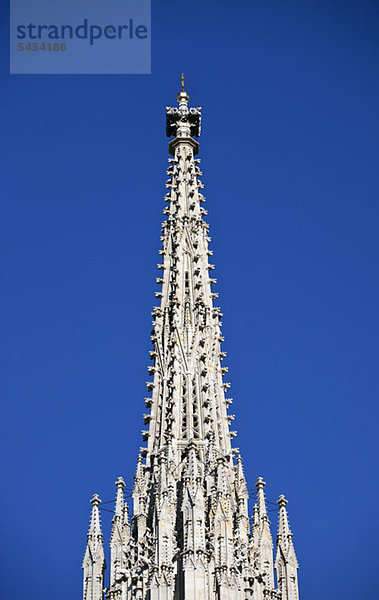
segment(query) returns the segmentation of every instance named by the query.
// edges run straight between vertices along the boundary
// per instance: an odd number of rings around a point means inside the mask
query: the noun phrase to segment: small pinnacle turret
[[[102,600],[103,596],[104,580],[105,560],[103,546],[103,538],[100,521],[99,506],[101,501],[96,493],[91,500],[92,508],[90,525],[87,537],[87,544],[82,566],[83,570],[83,596],[84,600]]]
[[[270,528],[270,522],[267,513],[266,500],[264,490],[266,484],[261,477],[259,477],[256,484],[257,492],[257,514],[256,512],[257,523],[255,531],[255,542],[259,550],[259,565],[263,573],[266,573],[268,584],[270,588],[274,588],[273,555],[273,543]]]
[[[143,445],[139,452],[133,490],[133,509],[130,520],[124,496],[125,484],[121,476],[116,482],[116,498],[111,537],[110,584],[106,592],[106,600],[281,600],[298,600],[289,592],[283,595],[294,572],[286,565],[294,563],[289,533],[285,533],[284,516],[281,517],[276,568],[280,575],[280,589],[276,588],[274,578],[273,545],[262,477],[257,480],[257,496],[251,532],[248,503],[249,494],[239,450],[232,445],[237,432],[230,428],[235,416],[228,413],[232,400],[226,395],[231,384],[225,379],[229,368],[223,363],[226,355],[222,350],[221,309],[213,303],[218,295],[214,290],[217,280],[213,275],[215,267],[211,260],[209,226],[205,219],[202,173],[198,155],[201,126],[201,107],[189,108],[189,95],[185,89],[183,76],[176,107],[166,107],[166,127],[170,157],[168,161],[164,215],[156,294],[157,302],[153,309],[151,363],[148,368],[146,408],[142,433]],[[100,532],[88,538],[85,562],[92,553],[92,538],[97,536],[96,573],[85,569],[84,600],[101,600],[99,575],[104,567]],[[98,499],[93,503],[94,523],[98,518]]]
[[[112,527],[110,544],[111,552],[111,565],[110,580],[111,586],[116,584],[122,575],[123,555],[130,538],[130,531],[128,507],[124,499],[124,493],[125,483],[122,477],[119,477],[115,483],[116,487],[116,498],[114,516],[112,520]]]
[[[292,535],[289,524],[286,506],[288,502],[282,494],[277,501],[279,508],[279,519],[277,539],[277,549],[275,563],[275,568],[277,572],[278,587],[282,595],[282,600],[299,600],[297,571],[299,567],[293,544]]]

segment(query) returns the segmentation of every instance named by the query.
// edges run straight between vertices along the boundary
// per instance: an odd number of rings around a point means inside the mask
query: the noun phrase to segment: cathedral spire
[[[282,593],[282,600],[298,600],[298,582],[297,571],[299,567],[293,544],[292,535],[289,524],[286,506],[288,502],[282,494],[277,501],[279,508],[279,519],[277,539],[277,549],[275,563],[275,567],[277,574],[278,587]]]
[[[83,570],[83,600],[102,600],[103,596],[104,580],[105,560],[103,546],[103,538],[100,521],[99,506],[101,501],[96,493],[91,500],[92,507],[90,524],[87,536],[87,544],[82,566]]]
[[[111,539],[111,572],[107,600],[246,600],[279,600],[274,586],[272,541],[264,491],[265,482],[259,477],[252,537],[248,509],[248,492],[239,451],[231,445],[236,432],[229,429],[234,416],[227,413],[232,400],[225,396],[230,385],[224,378],[229,369],[222,363],[226,355],[222,350],[221,309],[213,303],[219,295],[212,290],[217,281],[213,276],[214,265],[210,261],[212,253],[203,192],[202,174],[198,157],[201,116],[201,107],[190,107],[182,75],[182,85],[177,97],[178,105],[166,108],[166,128],[171,156],[168,161],[164,215],[162,226],[157,298],[153,311],[151,363],[147,370],[152,379],[146,383],[150,395],[144,400],[148,411],[143,417],[147,428],[141,432],[145,445],[140,449],[133,489],[133,512],[130,529],[124,497],[125,483],[121,477],[116,482],[117,492]],[[84,600],[102,600],[96,596]]]

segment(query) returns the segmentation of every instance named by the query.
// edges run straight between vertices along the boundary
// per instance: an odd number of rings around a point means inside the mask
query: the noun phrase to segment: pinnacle
[[[99,507],[101,503],[101,500],[97,494],[94,494],[90,501],[92,506],[90,524],[88,534],[88,540],[92,540],[95,544],[97,539],[102,539],[102,535],[101,526],[100,520]]]
[[[264,490],[266,483],[262,477],[258,477],[257,482],[255,485],[257,488],[257,501],[259,518],[264,520],[268,522],[266,503],[265,494]]]
[[[115,483],[115,484],[117,488],[116,500],[115,513],[115,517],[120,517],[122,513],[124,506],[124,491],[125,483],[122,477],[119,477]]]
[[[279,519],[278,536],[284,539],[292,535],[289,525],[288,516],[286,506],[288,502],[284,496],[285,495],[280,495],[277,503],[279,506]]]
[[[284,560],[286,565],[291,565],[291,569],[296,572],[299,566],[294,548],[291,529],[290,529],[286,505],[287,505],[287,499],[281,494],[277,502],[279,506],[279,520],[277,538],[277,545],[276,562],[277,568]],[[289,600],[298,600],[297,596],[296,598],[289,598]]]

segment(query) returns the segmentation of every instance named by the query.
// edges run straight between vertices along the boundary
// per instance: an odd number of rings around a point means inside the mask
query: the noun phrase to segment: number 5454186
[[[18,51],[57,51],[66,51],[66,43],[54,43],[50,42],[46,43],[45,42],[39,43],[33,43],[29,42],[28,44],[21,42],[18,45]]]

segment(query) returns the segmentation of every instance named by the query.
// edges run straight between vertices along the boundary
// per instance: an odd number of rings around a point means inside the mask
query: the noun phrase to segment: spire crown
[[[175,149],[178,143],[185,143],[193,148],[193,153],[197,155],[199,143],[192,137],[199,137],[201,126],[201,107],[192,108],[188,108],[189,95],[184,88],[184,75],[182,75],[182,87],[177,95],[178,107],[166,107],[166,133],[169,138],[174,137],[169,144],[169,150],[172,155],[175,155]]]

